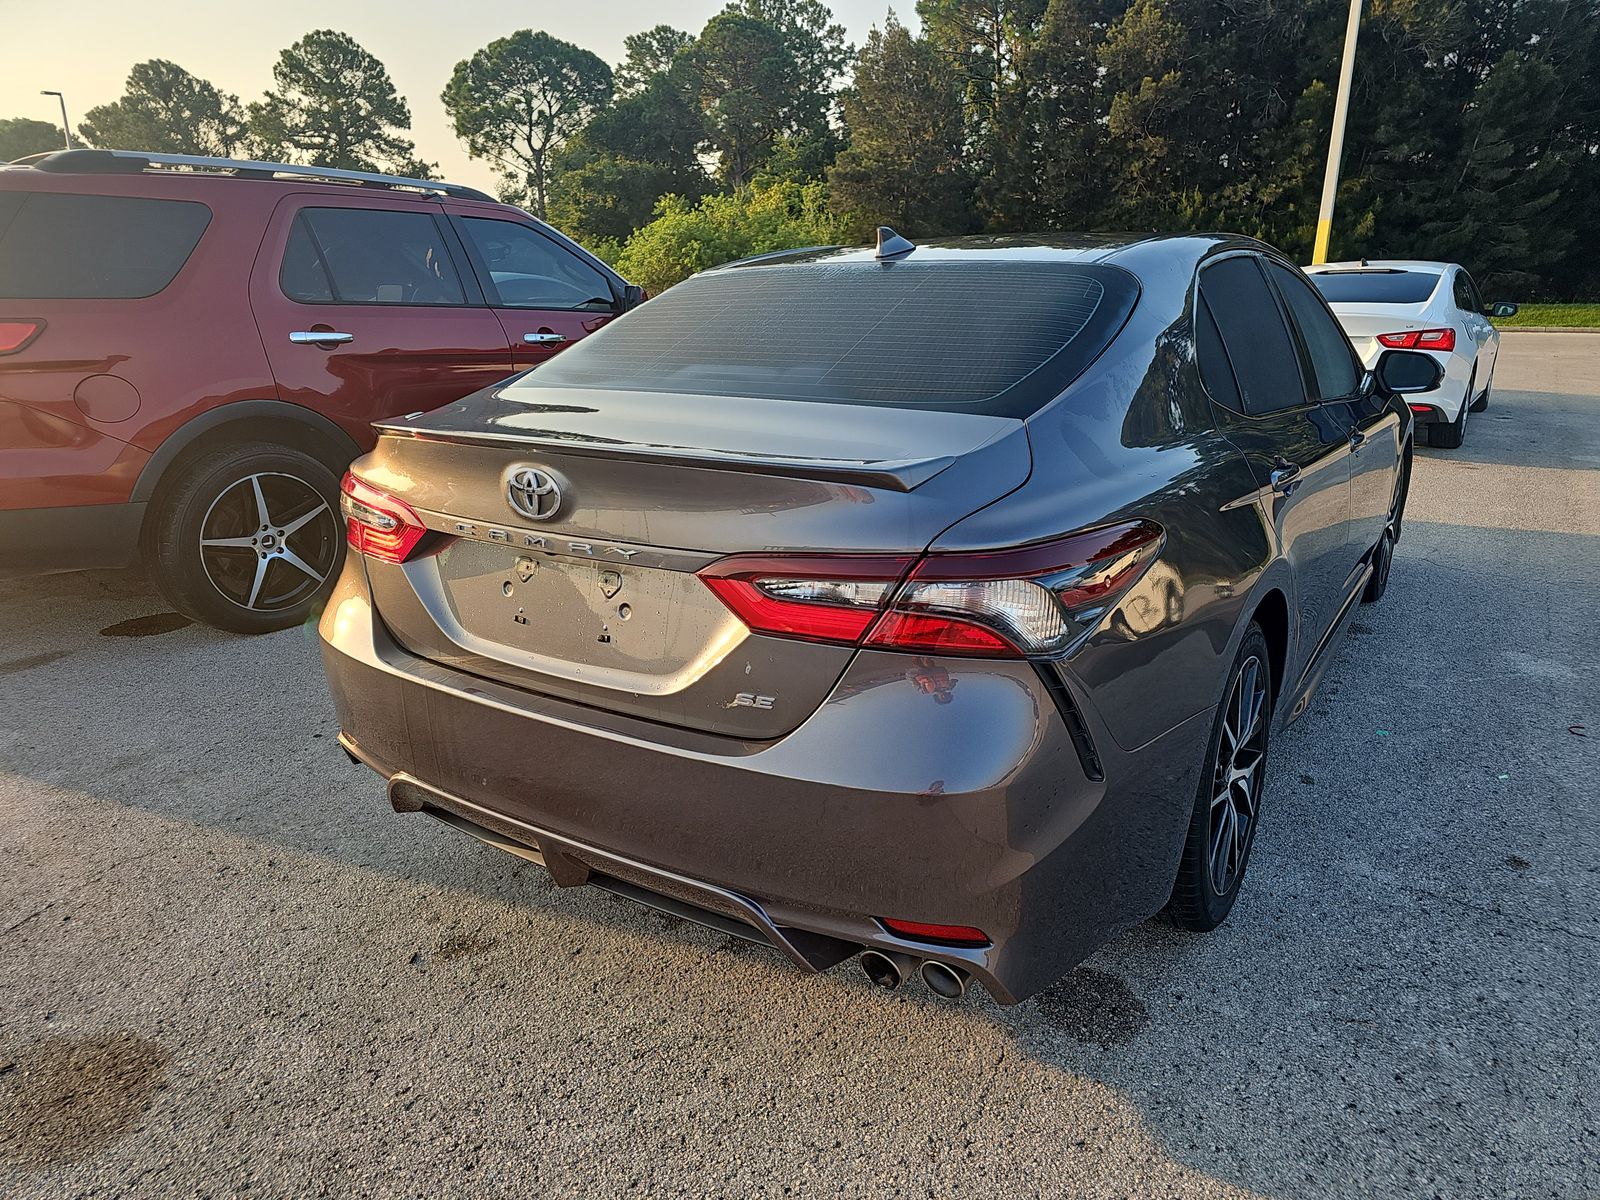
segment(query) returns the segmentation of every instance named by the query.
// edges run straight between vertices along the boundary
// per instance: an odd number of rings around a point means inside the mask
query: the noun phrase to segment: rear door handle
[[[564,343],[567,339],[565,335],[556,332],[542,331],[540,332],[531,332],[523,334],[523,341],[528,344],[539,345],[559,344]]]
[[[1349,444],[1352,451],[1358,453],[1367,440],[1365,433],[1358,429],[1352,429],[1349,439]]]
[[[288,335],[291,343],[299,345],[308,345],[329,346],[353,342],[354,335],[350,333],[325,330],[323,331],[304,331],[292,332]]]
[[[1296,464],[1289,464],[1272,471],[1269,477],[1271,489],[1276,493],[1288,496],[1298,485],[1302,469]]]

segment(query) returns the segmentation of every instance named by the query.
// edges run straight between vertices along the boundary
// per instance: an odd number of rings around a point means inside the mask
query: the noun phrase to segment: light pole
[[[1360,21],[1362,0],[1351,0],[1333,119],[1329,150],[1320,205],[1312,261],[1314,265],[1327,261],[1353,72]]]
[[[60,91],[41,90],[41,95],[55,96],[60,103],[61,117],[65,144],[65,148],[69,150],[74,148],[70,130],[64,96]]]

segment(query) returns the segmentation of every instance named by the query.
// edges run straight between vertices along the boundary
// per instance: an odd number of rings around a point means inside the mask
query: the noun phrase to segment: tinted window
[[[171,282],[194,249],[210,220],[210,210],[201,203],[128,197],[32,193],[25,198],[0,237],[0,298],[139,298],[157,294]]]
[[[315,208],[302,211],[295,232],[292,236],[280,277],[286,294],[294,299],[323,298],[324,284],[330,289],[334,303],[444,306],[465,304],[464,291],[435,219],[428,213],[340,208]],[[318,272],[308,265],[308,251],[326,273],[319,279]],[[299,296],[290,290],[291,285],[301,289]]]
[[[1268,264],[1287,303],[1311,358],[1319,397],[1328,400],[1352,395],[1359,384],[1361,373],[1346,335],[1310,286],[1295,272],[1277,263]]]
[[[314,238],[304,216],[300,215],[295,220],[280,269],[280,285],[284,295],[293,300],[310,303],[332,302],[334,298],[330,282]]]
[[[1406,304],[1420,303],[1430,298],[1441,277],[1435,272],[1375,268],[1370,270],[1354,270],[1311,273],[1310,278],[1329,303],[1364,302]]]
[[[465,218],[461,223],[487,271],[491,299],[500,306],[565,309],[588,308],[609,309],[615,302],[608,278],[593,266],[530,227],[515,222],[480,218]]]
[[[1197,303],[1196,344],[1197,362],[1205,387],[1216,400],[1235,410],[1241,409],[1242,405],[1235,376],[1207,301],[1201,296]]]
[[[1455,301],[1457,307],[1468,312],[1481,313],[1485,306],[1473,282],[1465,271],[1459,271],[1456,276],[1454,285]]]
[[[694,276],[579,343],[525,379],[528,386],[596,387],[950,409],[1025,416],[1059,393],[1113,338],[1135,303],[1138,284],[1117,267],[990,261],[961,263],[865,262],[794,264],[737,268]]]
[[[1201,296],[1210,311],[1233,367],[1244,411],[1258,415],[1306,403],[1307,398],[1299,367],[1298,352],[1277,303],[1253,257],[1234,257],[1207,266],[1200,275]],[[1213,393],[1219,401],[1226,402],[1223,396]]]

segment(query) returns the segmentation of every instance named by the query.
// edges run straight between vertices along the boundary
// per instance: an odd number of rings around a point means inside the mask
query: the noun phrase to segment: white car
[[[1306,272],[1328,302],[1366,366],[1372,368],[1385,348],[1431,352],[1444,369],[1444,380],[1425,402],[1415,397],[1410,404],[1418,427],[1427,427],[1431,446],[1456,449],[1462,443],[1468,412],[1483,411],[1488,405],[1500,337],[1488,317],[1514,315],[1518,306],[1507,302],[1486,306],[1466,270],[1455,263],[1406,260],[1360,261],[1307,266]]]

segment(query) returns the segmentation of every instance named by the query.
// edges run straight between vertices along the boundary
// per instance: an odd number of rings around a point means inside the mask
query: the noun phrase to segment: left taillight
[[[20,351],[33,341],[44,328],[44,322],[38,320],[0,319],[0,356]]]
[[[928,555],[922,558],[854,556],[833,558],[733,556],[701,570],[702,581],[753,631],[774,636],[918,653],[994,657],[1047,657],[1068,650],[1135,583],[1159,553],[1163,536],[1160,527],[1143,520],[1084,531],[1048,542],[989,552]]]
[[[341,510],[347,522],[347,539],[350,545],[368,557],[391,563],[402,563],[417,546],[427,532],[419,516],[404,502],[366,484],[347,471],[341,483]]]

